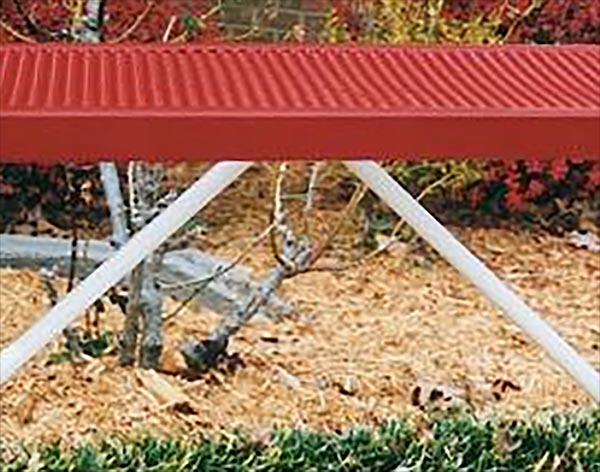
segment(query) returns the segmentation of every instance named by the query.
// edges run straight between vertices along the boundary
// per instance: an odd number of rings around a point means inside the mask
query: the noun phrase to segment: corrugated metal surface
[[[600,156],[600,46],[529,47],[525,46],[424,48],[289,46],[111,46],[21,45],[0,47],[0,155],[4,160],[57,159],[62,155],[90,161],[105,156],[122,159],[140,156],[151,159],[290,158],[385,156],[414,157],[460,157],[466,155],[509,158],[530,156],[551,157],[562,155]]]

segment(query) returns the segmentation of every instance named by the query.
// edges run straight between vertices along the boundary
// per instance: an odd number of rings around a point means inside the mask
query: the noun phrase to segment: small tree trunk
[[[126,315],[123,330],[120,335],[119,340],[120,351],[119,352],[119,364],[123,366],[129,366],[134,365],[136,356],[137,347],[141,314],[140,299],[141,286],[143,274],[143,264],[139,264],[132,272],[129,282],[129,296],[126,309]]]
[[[140,351],[140,365],[145,368],[158,368],[163,345],[162,330],[162,317],[163,295],[157,284],[157,275],[161,268],[164,252],[158,250],[140,264],[133,272],[130,287],[130,298],[127,307],[127,317],[124,331],[121,338],[121,354],[120,359],[122,365],[131,365],[135,362],[140,320],[143,320],[142,344]],[[129,182],[131,221],[132,226],[135,231],[139,230],[153,218],[158,212],[159,196],[163,172],[163,167],[159,165],[150,166],[140,162],[135,162],[131,164],[128,172]]]
[[[128,238],[128,231],[127,227],[125,207],[121,190],[117,169],[115,163],[111,162],[103,162],[99,164],[101,178],[109,209],[112,228],[112,240],[113,246],[117,248],[125,244]]]
[[[312,249],[309,241],[304,238],[296,238],[290,230],[284,239],[283,254],[287,261],[291,263],[293,268],[289,269],[279,265],[270,271],[256,289],[244,303],[238,303],[230,313],[224,317],[216,328],[211,332],[206,340],[200,341],[187,341],[181,347],[180,351],[190,371],[200,373],[214,366],[225,353],[231,336],[235,335],[241,328],[265,306],[284,280],[292,277],[308,269],[311,259]]]
[[[148,261],[144,263],[144,268],[146,272],[143,276],[141,291],[141,306],[144,319],[144,324],[140,357],[140,365],[144,368],[154,368],[158,367],[163,346],[162,325],[163,294],[156,280],[156,276],[159,272],[162,261],[162,254],[156,252]]]
[[[104,17],[104,10],[105,0],[87,0],[85,7],[85,13],[79,28],[73,33],[79,41],[93,43],[101,42],[102,38],[102,29]]]
[[[140,319],[142,314],[140,302],[140,296],[143,280],[143,263],[133,270],[128,280],[129,298],[127,303],[124,327],[119,339],[120,348],[119,361],[121,365],[129,366],[135,363],[138,340]],[[124,203],[117,170],[115,163],[111,162],[104,162],[99,165],[102,182],[109,208],[112,228],[112,245],[117,248],[125,244],[128,238],[128,234]],[[93,43],[101,43],[105,0],[87,0],[85,7],[85,15],[79,27],[74,33],[76,39],[82,42]]]

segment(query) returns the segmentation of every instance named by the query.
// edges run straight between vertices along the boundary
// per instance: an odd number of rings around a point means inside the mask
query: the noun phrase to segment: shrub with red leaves
[[[444,13],[455,18],[465,20],[495,9],[499,11],[503,18],[502,28],[507,31],[514,25],[509,38],[510,42],[559,43],[600,43],[600,2],[596,0],[545,0],[538,2],[531,0],[450,0],[445,2]]]
[[[600,3],[596,0],[580,0],[576,1],[566,0],[547,0],[541,7],[532,11],[515,30],[511,38],[512,42],[559,43],[600,43]]]
[[[554,229],[569,230],[576,229],[580,217],[584,216],[581,210],[587,211],[587,216],[595,214],[596,224],[600,224],[600,162],[558,159],[544,163],[533,160],[508,165],[501,163],[488,163],[484,171],[484,180],[468,190],[468,200],[473,208],[496,214],[527,214],[538,213],[543,219],[545,215],[564,212],[564,207],[580,208],[576,211],[572,210],[569,223],[558,221],[559,225],[552,225]]]
[[[186,41],[212,39],[215,33],[214,20],[210,18],[206,20],[206,24],[200,24],[202,16],[209,11],[211,2],[207,0],[201,1],[162,0],[158,2],[150,3],[144,0],[128,0],[124,1],[108,1],[106,8],[105,40],[110,41],[120,37],[133,26],[134,22],[139,20],[139,25],[124,39],[131,42],[162,42],[171,21],[174,21],[169,36],[171,40],[185,36]]]
[[[169,32],[169,39],[183,38],[184,33],[186,41],[213,39],[215,33],[214,16],[205,17],[214,2],[210,0],[162,0],[158,1],[140,0],[108,0],[105,4],[103,34],[103,41],[148,42],[161,42],[173,18],[173,24]],[[69,3],[61,0],[5,0],[0,3],[0,18],[14,30],[31,39],[39,42],[54,41],[70,41],[70,33],[76,12],[67,8]],[[0,38],[0,43],[17,40],[0,27],[3,32]]]

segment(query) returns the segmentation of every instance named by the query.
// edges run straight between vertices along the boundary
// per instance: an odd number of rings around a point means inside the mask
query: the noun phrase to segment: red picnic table
[[[367,159],[398,158],[550,159],[559,157],[600,159],[600,46],[479,46],[407,47],[279,45],[132,46],[44,44],[0,46],[0,161],[20,163],[98,162],[139,159],[159,161],[207,160],[219,162],[10,346],[0,355],[0,384],[6,381],[26,362],[236,178],[257,160],[342,159],[367,185],[555,359],[599,403],[600,374],[436,220],[376,163]]]

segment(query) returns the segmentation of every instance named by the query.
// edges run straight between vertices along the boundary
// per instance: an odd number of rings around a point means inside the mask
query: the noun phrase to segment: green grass
[[[387,471],[401,470],[406,471],[572,471],[593,472],[600,471],[600,410],[586,413],[554,416],[530,422],[478,421],[465,414],[448,415],[431,422],[427,434],[419,433],[405,421],[392,421],[375,430],[357,429],[341,434],[327,434],[296,430],[275,431],[268,442],[253,442],[241,434],[224,435],[218,439],[184,442],[176,440],[140,439],[111,439],[97,445],[83,445],[73,449],[64,448],[57,444],[36,448],[24,448],[11,459],[0,460],[0,469],[7,472],[28,471],[81,471],[89,472],[112,471],[165,471]]]

